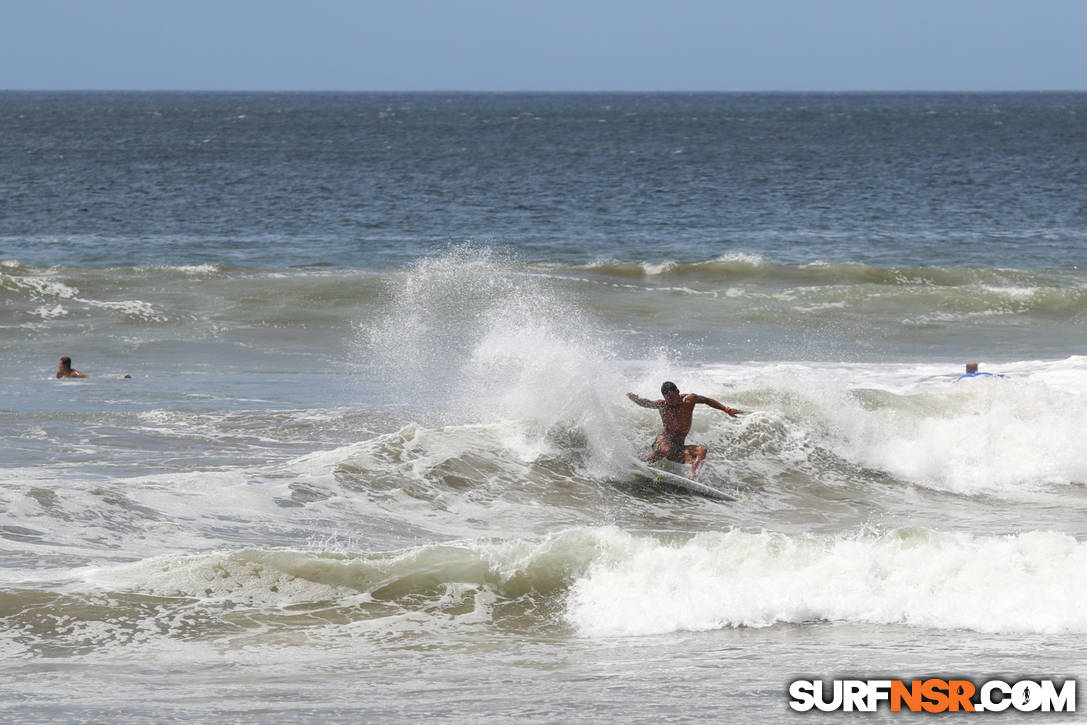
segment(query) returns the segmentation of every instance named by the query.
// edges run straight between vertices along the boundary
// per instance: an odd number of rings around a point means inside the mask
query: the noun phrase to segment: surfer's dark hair
[[[661,389],[662,395],[667,395],[673,392],[678,393],[679,389],[675,383],[670,381],[667,381],[662,384]]]

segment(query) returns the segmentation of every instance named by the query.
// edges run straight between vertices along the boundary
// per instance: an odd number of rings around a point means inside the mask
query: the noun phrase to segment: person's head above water
[[[662,384],[661,389],[661,393],[666,397],[673,393],[678,395],[679,390],[675,383],[670,381],[667,381]]]
[[[966,374],[974,374],[978,372],[978,363],[974,361],[966,362]]]
[[[56,376],[58,378],[85,378],[90,377],[71,368],[71,358],[67,356],[64,356],[60,358],[58,369]]]

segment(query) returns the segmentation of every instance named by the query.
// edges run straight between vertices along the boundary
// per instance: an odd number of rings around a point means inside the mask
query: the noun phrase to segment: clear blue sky
[[[172,0],[0,0],[0,89],[369,90],[799,90],[978,90],[1087,89],[1087,0],[577,0]]]

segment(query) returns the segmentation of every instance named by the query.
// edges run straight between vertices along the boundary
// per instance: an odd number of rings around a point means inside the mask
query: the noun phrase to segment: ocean
[[[787,690],[794,679],[1077,679],[1087,665],[1087,94],[311,94],[0,92],[0,720],[13,723],[158,722],[790,722],[839,720],[846,714],[795,713]],[[661,428],[657,412],[632,405],[625,393],[656,399],[663,380],[747,412],[737,419],[700,405],[688,441],[709,446],[705,475],[739,493],[735,503],[682,495],[639,484],[631,470]],[[60,355],[91,378],[57,380]],[[883,707],[869,722],[925,720]],[[992,376],[957,381],[971,359]]]

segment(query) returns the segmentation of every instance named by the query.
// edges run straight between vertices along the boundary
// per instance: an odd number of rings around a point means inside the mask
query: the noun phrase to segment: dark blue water
[[[777,263],[858,262],[882,266],[913,265],[1055,268],[1087,262],[1087,94],[340,94],[8,93],[0,93],[0,256],[32,266],[116,266],[211,263],[274,269],[298,266],[381,268],[406,265],[421,254],[465,240],[510,247],[526,262],[704,261],[732,252],[752,253]]]

